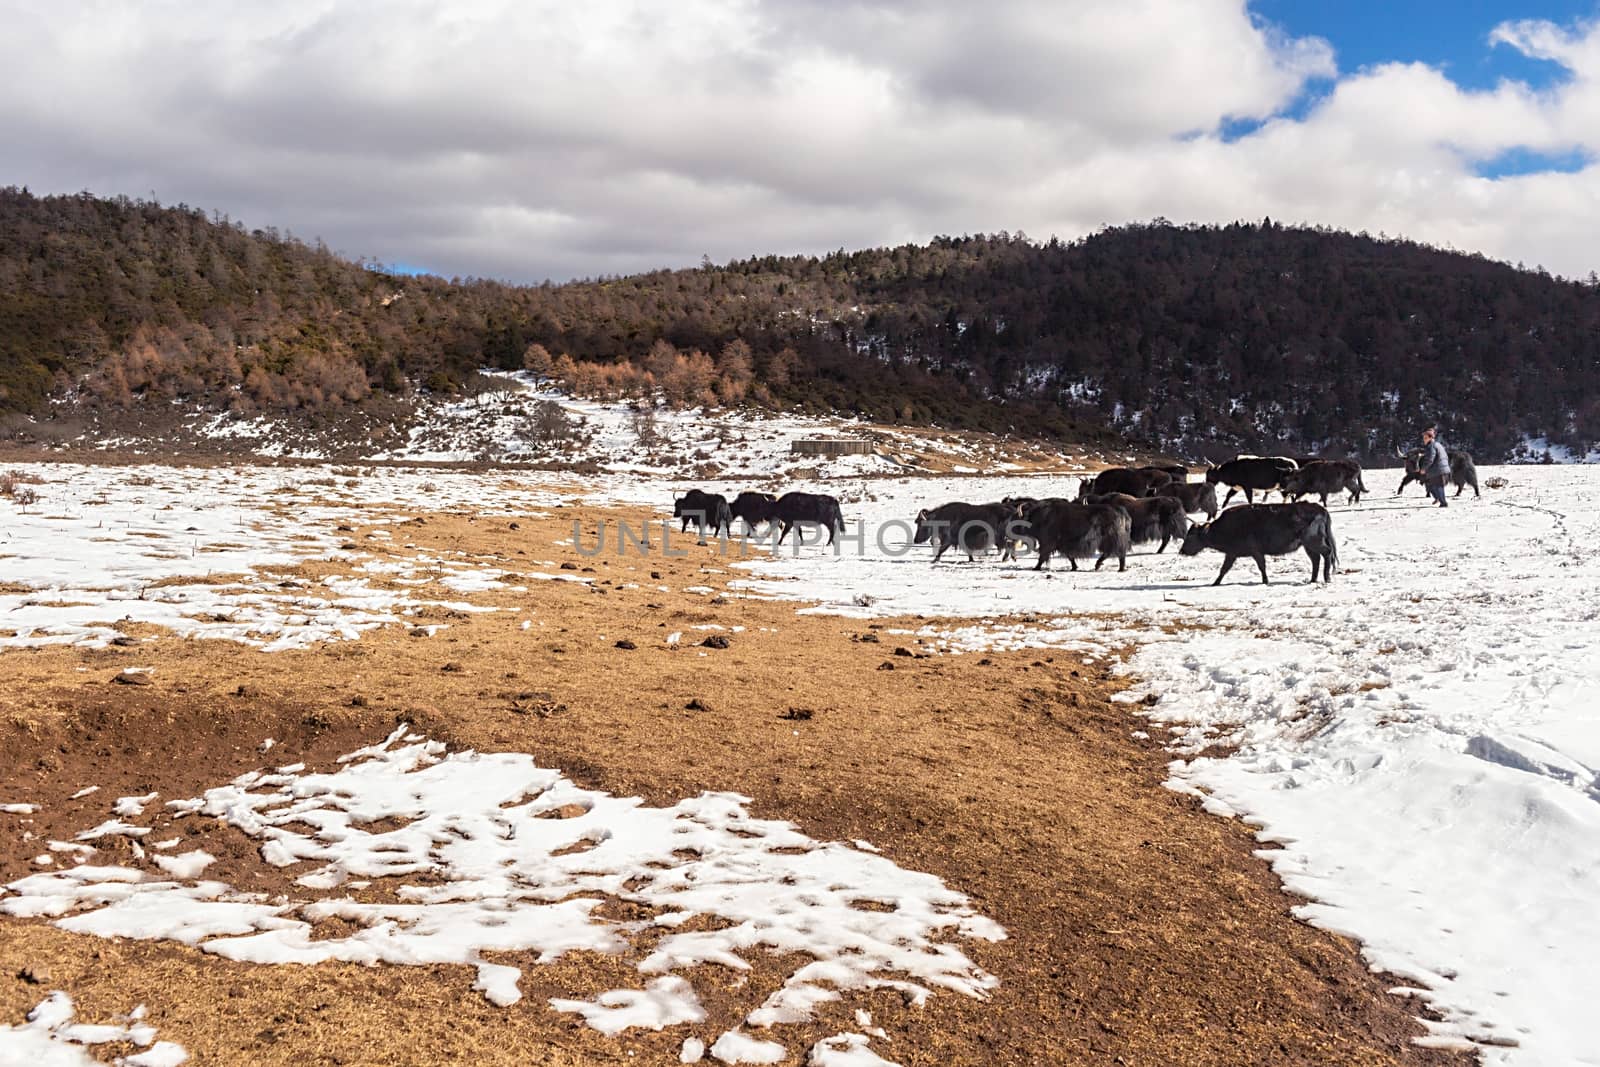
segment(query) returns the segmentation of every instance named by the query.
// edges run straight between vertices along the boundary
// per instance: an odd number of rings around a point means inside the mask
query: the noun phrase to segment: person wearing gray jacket
[[[1448,454],[1444,447],[1437,439],[1436,428],[1428,427],[1422,434],[1423,447],[1419,465],[1423,480],[1428,492],[1434,499],[1439,507],[1449,507],[1445,495],[1445,487],[1450,471]]]

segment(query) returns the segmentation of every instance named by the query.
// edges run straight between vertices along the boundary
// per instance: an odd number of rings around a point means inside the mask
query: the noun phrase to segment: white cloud
[[[1326,42],[1292,38],[1253,18],[1240,0],[1114,0],[906,4],[802,0],[700,0],[682,3],[355,3],[297,0],[276,4],[38,4],[0,0],[0,62],[9,90],[0,101],[0,178],[45,190],[158,195],[323,238],[340,250],[460,272],[528,279],[629,271],[770,252],[812,252],[1003,229],[1072,238],[1102,225],[1159,215],[1206,222],[1270,216],[1405,235],[1582,275],[1597,264],[1585,237],[1600,221],[1600,169],[1484,180],[1477,169],[1510,149],[1600,155],[1600,31],[1523,21],[1496,27],[1484,42],[1562,65],[1569,77],[1542,92],[1514,82],[1468,92],[1423,64],[1391,64],[1340,77]],[[1220,135],[1231,119],[1265,121],[1259,130],[1231,142]],[[1323,97],[1303,115],[1295,108],[1310,86]]]

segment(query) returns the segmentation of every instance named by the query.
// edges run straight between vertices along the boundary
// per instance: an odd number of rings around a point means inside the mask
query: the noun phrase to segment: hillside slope
[[[0,191],[0,411],[43,413],[52,394],[108,433],[121,414],[160,405],[321,420],[407,401],[414,388],[458,393],[482,366],[511,370],[539,361],[580,392],[617,396],[670,386],[686,403],[718,402],[1082,440],[1103,437],[1106,424],[1133,438],[1196,454],[1269,447],[1378,454],[1436,420],[1450,441],[1495,460],[1532,438],[1585,454],[1600,438],[1600,289],[1409,242],[1271,224],[1218,227],[1128,226],[1070,244],[1002,234],[815,257],[763,257],[696,269],[538,286],[393,275],[271,230],[246,231],[224,217],[121,198],[37,197],[16,189]]]

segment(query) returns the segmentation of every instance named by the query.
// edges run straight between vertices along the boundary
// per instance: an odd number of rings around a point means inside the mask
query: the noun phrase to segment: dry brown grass
[[[39,494],[32,486],[43,483],[43,479],[26,472],[16,471],[0,472],[0,496],[8,499],[20,507],[24,509],[38,502]]]
[[[42,478],[25,471],[7,470],[0,473],[0,496],[12,497],[20,486],[43,484]]]

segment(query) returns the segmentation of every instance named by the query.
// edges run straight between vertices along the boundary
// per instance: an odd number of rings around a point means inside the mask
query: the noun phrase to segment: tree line
[[[324,413],[421,388],[444,393],[467,387],[479,367],[535,369],[583,395],[840,412],[877,420],[1083,439],[1106,430],[1192,454],[1268,448],[1371,454],[1413,436],[1418,422],[1438,422],[1449,440],[1494,459],[1528,435],[1585,451],[1600,440],[1600,291],[1593,277],[1581,282],[1407,241],[1271,223],[1218,226],[1128,225],[1068,243],[1004,233],[817,256],[763,256],[689,269],[525,287],[476,278],[404,277],[275,230],[248,230],[224,216],[126,198],[38,197],[16,188],[0,191],[0,411],[40,412],[51,395],[107,411],[173,400],[238,413]]]

